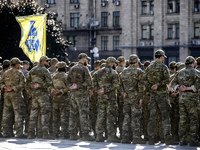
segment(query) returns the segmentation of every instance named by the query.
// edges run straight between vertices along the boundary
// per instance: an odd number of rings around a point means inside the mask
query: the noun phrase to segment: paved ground
[[[165,146],[165,144],[159,144],[152,146],[147,145],[149,144],[143,145],[123,144],[119,143],[115,143],[97,142],[87,142],[77,141],[63,140],[57,139],[59,140],[50,140],[36,139],[32,140],[26,139],[18,139],[14,138],[10,139],[0,138],[0,150],[59,150],[91,150],[140,150],[200,150],[200,147],[180,146]]]

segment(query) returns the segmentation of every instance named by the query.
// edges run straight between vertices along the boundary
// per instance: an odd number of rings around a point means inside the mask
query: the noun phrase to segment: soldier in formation
[[[200,57],[195,60],[192,56],[187,57],[184,64],[180,62],[171,62],[169,68],[164,64],[165,54],[163,50],[157,50],[155,53],[155,60],[151,62],[147,61],[144,64],[144,71],[140,70],[142,65],[138,56],[134,54],[130,56],[128,61],[121,55],[117,60],[113,57],[95,61],[95,69],[90,73],[88,67],[88,61],[90,58],[84,53],[79,54],[78,59],[78,63],[72,62],[68,73],[66,62],[59,62],[55,57],[51,61],[51,68],[47,69],[49,65],[50,59],[46,56],[42,56],[39,62],[34,62],[33,67],[29,73],[29,61],[24,61],[21,65],[21,61],[17,58],[3,61],[3,69],[0,73],[1,97],[0,108],[1,106],[0,116],[3,134],[3,137],[13,137],[13,132],[17,138],[27,138],[23,131],[24,121],[25,119],[25,133],[28,133],[28,139],[37,138],[51,139],[58,138],[76,140],[82,138],[83,141],[93,141],[102,142],[106,140],[109,142],[117,142],[139,144],[145,144],[147,140],[151,146],[160,140],[167,145],[176,145],[179,141],[181,146],[189,144],[191,146],[199,146],[199,112],[200,108],[199,99],[199,84],[200,78],[199,71]],[[116,133],[118,126],[120,135]],[[198,66],[194,69],[196,61]],[[91,135],[93,130],[95,138]],[[52,114],[52,120],[50,120],[50,114]],[[52,127],[52,135],[50,133]]]

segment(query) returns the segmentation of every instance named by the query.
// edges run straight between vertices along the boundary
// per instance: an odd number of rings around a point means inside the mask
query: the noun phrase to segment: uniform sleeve
[[[4,79],[4,73],[0,79],[0,84],[2,92],[5,86]]]
[[[98,82],[98,77],[97,79],[98,74],[96,73],[94,73],[93,78],[93,89],[96,91],[100,89]]]
[[[61,89],[61,93],[63,94],[68,92],[69,90],[68,82],[67,81],[67,76],[65,76],[66,78],[63,79],[63,81],[66,86],[66,88]]]
[[[140,99],[143,99],[144,87],[144,83],[143,76],[144,72],[141,70],[139,71],[138,82],[139,96]]]
[[[178,81],[178,74],[175,75],[175,76],[170,83],[170,84],[174,91],[176,91],[179,86]]]
[[[18,92],[23,90],[25,85],[25,77],[23,73],[21,71],[19,74],[19,83],[16,85],[12,87],[15,92]]]
[[[88,69],[87,67],[85,70],[84,83],[83,81],[82,86],[88,89],[89,90],[93,89],[92,88],[92,78]]]

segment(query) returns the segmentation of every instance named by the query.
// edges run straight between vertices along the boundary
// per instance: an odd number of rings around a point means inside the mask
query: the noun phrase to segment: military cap
[[[104,63],[106,63],[106,60],[104,59],[102,59],[100,60],[101,64]]]
[[[51,63],[55,63],[54,64],[58,62],[58,59],[56,58],[52,58],[51,61]]]
[[[107,65],[109,63],[116,63],[116,61],[117,63],[116,58],[112,57],[108,57],[106,60]]]
[[[67,67],[67,64],[63,61],[59,62],[58,62],[56,66],[58,69],[65,68]]]
[[[144,63],[144,67],[148,67],[150,65],[150,61],[145,61]]]
[[[140,61],[137,55],[135,54],[133,54],[129,56],[129,63],[135,63]]]
[[[121,56],[117,58],[117,62],[119,63],[125,61],[125,57],[123,56]]]
[[[155,56],[157,55],[164,56],[166,58],[168,57],[166,56],[164,51],[162,49],[158,49],[157,51],[156,49]]]
[[[4,60],[3,62],[3,66],[9,66],[10,65],[10,61],[8,60]]]
[[[171,63],[170,61],[169,68],[175,68],[176,63],[177,62],[173,61]]]
[[[13,65],[17,64],[21,64],[22,62],[18,59],[20,58],[15,57],[11,59],[11,64]]]
[[[94,63],[94,67],[100,66],[101,64],[102,63],[98,60],[97,59]]]
[[[185,64],[180,62],[180,63],[177,64],[177,70],[180,70],[184,68],[185,66]]]
[[[185,65],[191,64],[191,63],[195,62],[195,61],[194,57],[190,56],[186,57],[185,61]]]
[[[197,63],[199,63],[200,61],[200,57],[196,58]]]
[[[21,63],[24,65],[29,65],[30,64],[29,61],[25,60]]]
[[[40,59],[40,62],[44,60],[48,61],[52,60],[46,56],[42,56]]]
[[[74,66],[75,64],[76,66],[76,62],[71,62],[69,65],[70,68]]]
[[[37,66],[39,63],[40,62],[36,61],[33,63],[33,67]]]
[[[89,56],[85,53],[80,53],[78,56],[78,58],[79,60],[85,58],[87,58],[89,60],[92,58],[88,57]]]
[[[106,65],[106,63],[102,63],[100,67],[101,68],[105,67]]]

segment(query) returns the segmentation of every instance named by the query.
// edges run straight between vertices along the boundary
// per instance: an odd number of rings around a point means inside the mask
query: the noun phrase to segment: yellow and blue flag
[[[19,24],[21,28],[21,40],[19,46],[20,47],[21,47],[23,51],[32,62],[39,61],[40,57],[46,55],[46,17],[47,19],[46,14],[43,14],[39,15],[33,15],[18,17],[16,17],[16,19]]]

